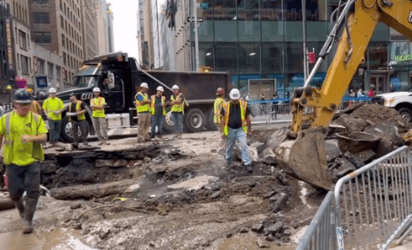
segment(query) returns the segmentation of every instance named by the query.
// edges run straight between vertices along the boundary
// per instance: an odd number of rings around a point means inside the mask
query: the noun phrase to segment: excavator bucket
[[[332,190],[333,182],[329,174],[328,169],[325,150],[324,149],[324,140],[326,135],[324,133],[314,130],[308,129],[310,130],[303,130],[299,132],[296,140],[287,140],[281,143],[276,152],[279,165],[288,173],[314,186],[328,190]]]

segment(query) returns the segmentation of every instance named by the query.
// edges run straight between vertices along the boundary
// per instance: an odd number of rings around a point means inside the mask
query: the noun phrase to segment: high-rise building
[[[80,0],[29,0],[30,12],[30,18],[32,25],[31,32],[34,42],[62,57],[63,63],[61,70],[62,75],[61,79],[63,83],[56,83],[63,88],[73,84],[73,76],[78,69],[85,55],[84,48],[82,17],[81,6],[84,3]]]
[[[99,7],[99,3],[94,0],[82,0],[81,9],[82,18],[83,36],[83,45],[84,55],[83,60],[87,60],[91,59],[97,55],[99,50],[98,44],[98,40],[97,33],[98,35],[97,24],[97,18],[96,18],[98,11]]]
[[[29,9],[28,0],[6,0],[10,7],[10,27],[12,36],[13,44],[13,57],[12,59],[14,68],[15,76],[23,77],[27,79],[29,84],[32,77],[32,73],[31,66],[32,65],[31,38],[33,35],[30,31],[30,26]],[[37,34],[40,39],[49,39],[50,33],[43,33]],[[40,16],[38,22],[43,22],[47,21],[48,16]],[[45,0],[32,0],[35,1],[47,1]]]
[[[97,4],[96,11],[97,25],[98,47],[98,55],[106,54],[109,52],[108,45],[109,44],[108,39],[109,41],[108,32],[108,13],[107,9],[108,7],[106,1],[101,1]]]
[[[9,102],[9,98],[11,98],[11,91],[7,89],[8,84],[9,85],[15,88],[17,87],[14,83],[15,71],[13,47],[12,38],[12,28],[11,24],[10,17],[9,5],[2,1],[0,1],[0,30],[3,32],[0,32],[0,101],[0,105]]]
[[[108,24],[107,28],[108,44],[108,51],[109,53],[114,52],[114,28],[113,24],[114,18],[113,13],[111,9],[111,4],[107,4],[107,10]]]

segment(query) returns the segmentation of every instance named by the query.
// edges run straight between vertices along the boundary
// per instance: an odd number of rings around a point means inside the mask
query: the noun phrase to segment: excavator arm
[[[365,60],[364,55],[378,22],[383,22],[412,40],[412,0],[348,0],[342,6],[343,8],[333,29],[321,51],[318,59],[309,77],[305,83],[304,87],[296,90],[292,99],[292,110],[293,118],[291,130],[288,137],[296,140],[286,140],[279,147],[276,152],[280,165],[290,173],[318,188],[332,189],[333,182],[329,174],[324,147],[324,139],[327,135],[328,127],[340,103],[343,96],[360,64]],[[344,29],[337,48],[334,59],[328,70],[327,75],[321,89],[310,88],[310,82],[320,65],[326,58],[331,50],[337,35],[340,29]],[[301,125],[307,122],[311,123],[310,128],[304,130]],[[307,114],[303,113],[306,107],[312,108],[313,112]],[[340,11],[341,5],[337,10]]]

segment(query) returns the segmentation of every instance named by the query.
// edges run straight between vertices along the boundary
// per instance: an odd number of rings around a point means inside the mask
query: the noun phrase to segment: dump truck
[[[90,100],[93,96],[93,88],[98,86],[101,90],[101,95],[106,99],[107,105],[105,110],[108,129],[119,128],[126,128],[136,126],[138,119],[135,106],[135,96],[141,83],[146,82],[149,86],[149,96],[154,95],[158,86],[163,86],[165,90],[164,94],[168,101],[173,93],[171,87],[176,84],[184,95],[186,100],[184,125],[187,132],[198,132],[204,130],[216,130],[213,120],[213,107],[217,88],[224,88],[227,94],[232,85],[232,77],[229,72],[193,72],[159,71],[155,70],[149,71],[142,70],[133,58],[124,53],[119,52],[95,57],[91,60],[85,61],[74,77],[74,86],[57,92],[57,96],[67,105],[70,101],[69,95],[74,92],[86,105],[89,136],[94,136],[95,132],[91,122],[92,112],[90,105]],[[68,117],[63,113],[61,138],[66,141],[72,141],[71,123],[67,121]],[[164,129],[171,132],[174,126],[169,109],[165,120]],[[40,95],[40,103],[48,96],[44,90]]]

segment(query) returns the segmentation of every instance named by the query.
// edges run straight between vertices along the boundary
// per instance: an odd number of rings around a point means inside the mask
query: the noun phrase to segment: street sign
[[[40,88],[45,88],[49,87],[47,85],[47,76],[43,76],[39,77],[36,77],[37,87]]]
[[[204,9],[208,9],[209,7],[209,3],[199,3],[199,8]]]
[[[195,22],[195,18],[193,17],[187,17],[187,22]],[[197,22],[203,22],[203,17],[198,17],[197,20]]]

